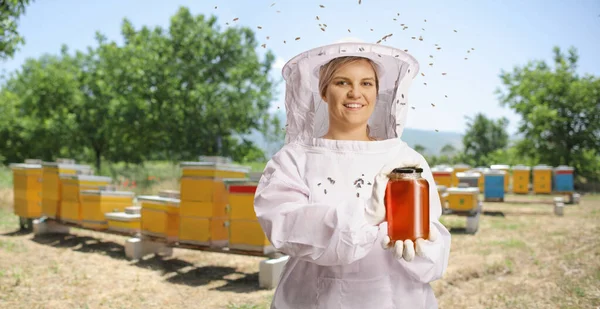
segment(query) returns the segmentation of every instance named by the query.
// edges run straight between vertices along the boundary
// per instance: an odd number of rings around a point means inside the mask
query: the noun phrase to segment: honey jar
[[[421,176],[423,168],[395,168],[388,176],[389,180],[386,189],[385,199],[386,213],[386,220],[388,224],[388,235],[393,245],[397,240],[403,241],[408,240],[416,241],[417,238],[429,239],[429,222],[430,218],[429,207],[429,182]]]

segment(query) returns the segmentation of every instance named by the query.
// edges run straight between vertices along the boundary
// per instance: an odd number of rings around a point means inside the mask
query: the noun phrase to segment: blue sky
[[[138,29],[141,25],[167,27],[171,16],[182,6],[188,7],[194,14],[216,14],[223,29],[228,24],[248,26],[254,29],[261,44],[265,42],[278,58],[272,75],[281,79],[280,69],[285,62],[302,51],[350,37],[373,43],[390,32],[394,35],[384,44],[408,50],[420,63],[425,77],[419,75],[411,88],[410,103],[416,108],[410,111],[407,127],[418,129],[463,132],[465,128],[464,117],[480,112],[494,118],[505,116],[510,120],[509,133],[515,133],[519,117],[506,108],[500,106],[494,91],[500,84],[499,75],[502,69],[509,70],[530,60],[539,59],[552,61],[552,47],[556,45],[565,50],[571,46],[577,47],[580,56],[579,73],[600,74],[600,0],[552,1],[532,0],[524,1],[510,0],[494,1],[490,0],[432,1],[404,0],[365,0],[359,5],[357,0],[304,0],[300,1],[254,0],[219,1],[211,0],[114,0],[92,1],[70,0],[37,0],[27,8],[27,13],[20,21],[19,30],[27,42],[12,60],[0,62],[0,72],[11,72],[18,69],[26,58],[39,56],[45,53],[58,54],[61,44],[67,44],[71,50],[82,50],[94,43],[94,33],[99,30],[111,40],[121,42],[120,28],[123,18],[129,18]],[[283,108],[284,84],[280,83],[278,99],[273,102],[273,110],[278,106]],[[319,23],[327,23],[326,32],[320,30]],[[413,37],[423,36],[423,41],[413,40]],[[402,31],[402,23],[409,28]],[[442,50],[437,50],[435,44],[441,46]]]

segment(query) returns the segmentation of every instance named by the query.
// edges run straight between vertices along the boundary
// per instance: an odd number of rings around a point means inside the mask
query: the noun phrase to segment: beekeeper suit
[[[312,49],[294,57],[282,69],[286,85],[286,99],[287,119],[285,145],[269,161],[259,182],[255,197],[255,212],[264,231],[273,246],[290,257],[285,266],[273,299],[272,308],[398,308],[438,308],[437,302],[429,283],[440,278],[447,267],[450,245],[450,233],[440,222],[441,204],[430,169],[425,159],[400,139],[409,107],[407,103],[409,87],[419,68],[417,61],[410,55],[398,49],[376,44],[345,42]],[[375,63],[379,86],[376,104],[368,123],[371,134],[377,141],[359,141],[322,139],[328,128],[327,103],[322,101],[318,88],[319,68],[332,59],[340,56],[358,56],[368,58]],[[394,167],[419,166],[424,169],[423,175],[430,183],[430,205],[431,237],[427,240],[418,240],[416,246],[410,241],[399,241],[391,248],[383,248],[389,241],[385,219],[384,197],[388,174]]]

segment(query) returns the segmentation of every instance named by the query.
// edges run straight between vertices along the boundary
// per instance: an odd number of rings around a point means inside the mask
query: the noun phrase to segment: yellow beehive
[[[229,225],[229,247],[233,249],[252,251],[256,251],[266,253],[273,250],[271,245],[257,219],[254,209],[254,197],[258,183],[255,181],[246,180],[244,181],[227,181]]]
[[[456,164],[453,168],[451,183],[452,184],[448,187],[458,187],[459,183],[459,180],[457,176],[457,173],[464,172],[472,168],[469,165],[465,164]]]
[[[266,254],[273,252],[274,248],[270,243],[258,221],[254,220],[234,220],[229,223],[230,234],[229,243],[230,248],[234,249],[250,251],[257,251]]]
[[[180,243],[186,243],[222,247],[227,246],[228,241],[227,214],[226,210],[227,202],[227,195],[225,183],[228,179],[244,179],[251,168],[243,166],[228,164],[229,160],[212,160],[215,162],[181,162],[182,174],[180,192],[181,197],[179,239]]]
[[[127,211],[130,209],[126,208],[125,212],[120,212],[106,213],[105,217],[108,224],[108,230],[122,233],[133,234],[140,233],[141,229],[141,215],[139,209],[135,212]]]
[[[93,173],[90,166],[84,165],[71,164],[51,162],[46,162],[42,164],[42,214],[50,218],[59,219],[61,212],[60,208],[61,204],[62,188],[62,182],[59,175],[90,175]]]
[[[454,211],[469,211],[474,210],[478,207],[479,201],[479,188],[450,188],[447,190],[448,194],[448,208]]]
[[[115,191],[91,190],[82,190],[80,193],[82,215],[82,226],[86,228],[97,229],[108,229],[108,223],[105,214],[110,213],[124,212],[125,208],[133,204],[135,194],[133,192]]]
[[[207,162],[182,162],[181,166],[183,173],[181,180],[181,185],[180,192],[182,200],[200,202],[226,203],[226,193],[223,179],[241,179],[245,178],[250,169],[249,167],[227,164],[223,164]],[[221,207],[221,204],[216,207]]]
[[[510,166],[508,165],[503,165],[499,164],[497,165],[492,165],[491,164],[490,169],[495,170],[501,170],[505,172],[504,183],[504,189],[505,193],[509,192],[510,182]]]
[[[181,167],[183,171],[183,177],[194,177],[217,178],[245,178],[250,169],[249,167],[241,166],[233,164],[228,164],[212,162],[182,162]]]
[[[180,217],[179,240],[180,243],[194,244],[199,245],[215,247],[226,247],[228,242],[228,235],[227,220],[225,217],[215,218],[184,216],[186,217]]]
[[[441,185],[437,185],[437,189],[440,200],[442,207],[443,208],[447,208],[447,195],[448,197],[447,190],[448,188],[445,186]]]
[[[42,181],[42,168],[41,164],[26,164],[11,164],[8,166],[12,169],[13,175],[13,192],[14,214],[22,218],[33,219],[41,216],[41,203]]]
[[[513,168],[513,172],[512,179],[513,177],[512,186],[512,192],[516,194],[525,194],[529,193],[530,179],[531,168],[529,166],[519,165],[515,165]]]
[[[230,180],[226,181],[227,193],[227,211],[229,220],[257,220],[254,210],[254,197],[258,183],[250,180]]]
[[[552,176],[553,168],[547,165],[538,165],[533,167],[533,189],[534,193],[539,194],[548,194],[552,192]]]
[[[431,169],[434,180],[437,186],[438,185],[444,186],[447,187],[452,187],[453,168],[446,166],[436,166]]]
[[[170,241],[177,241],[179,232],[180,219],[179,212],[180,200],[178,199],[167,198],[156,196],[139,196],[138,200],[141,204],[141,232],[142,234],[166,239]]]
[[[110,184],[112,180],[110,177],[90,175],[60,175],[61,186],[62,186],[60,209],[60,220],[76,224],[81,224],[82,218],[83,220],[82,214],[81,191],[90,190],[97,190]]]

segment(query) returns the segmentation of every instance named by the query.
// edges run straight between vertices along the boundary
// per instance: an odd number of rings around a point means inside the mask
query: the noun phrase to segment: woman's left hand
[[[415,244],[412,240],[396,241],[394,245],[390,246],[391,241],[390,237],[386,235],[382,242],[382,247],[392,251],[397,260],[403,259],[410,262],[414,259],[415,253],[419,256],[426,257],[426,252],[425,247],[438,239],[438,232],[436,227],[432,224],[430,224],[429,238],[426,240],[422,238],[417,239]]]

